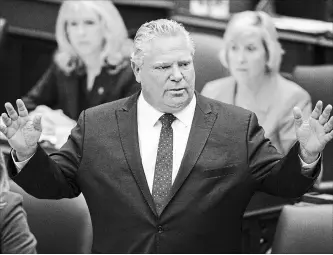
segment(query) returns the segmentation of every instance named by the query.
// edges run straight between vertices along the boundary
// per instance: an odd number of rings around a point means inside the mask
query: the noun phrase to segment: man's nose
[[[172,67],[171,81],[172,80],[178,82],[183,78],[183,76],[179,67],[175,65],[175,66]]]

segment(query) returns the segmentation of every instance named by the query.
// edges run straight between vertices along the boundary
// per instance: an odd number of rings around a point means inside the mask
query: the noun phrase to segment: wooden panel
[[[299,17],[303,18],[321,20],[326,21],[333,22],[333,1],[329,0],[301,0],[303,1],[297,0],[280,0],[274,2],[276,13],[282,15],[286,16]]]
[[[26,30],[30,31],[32,36],[35,36],[34,32],[39,32],[41,37],[45,36],[51,39],[54,33],[55,23],[60,5],[62,1],[58,0],[0,0],[0,16],[7,19],[14,33],[18,31]],[[113,1],[118,9],[123,18],[126,25],[129,30],[137,29],[142,24],[147,21],[159,18],[165,18],[169,17],[173,8],[173,3],[169,1],[149,1],[137,0],[133,1],[123,0]]]

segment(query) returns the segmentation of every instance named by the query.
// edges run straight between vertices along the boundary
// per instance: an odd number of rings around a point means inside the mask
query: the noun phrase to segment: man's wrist
[[[309,153],[305,150],[301,148],[300,149],[300,156],[303,161],[308,164],[310,164],[316,161],[318,158],[320,154],[321,153],[314,154],[314,155]]]
[[[37,144],[36,147],[35,147],[31,150],[30,150],[26,153],[20,153],[14,150],[13,152],[14,152],[13,154],[15,158],[18,162],[21,162],[26,160],[30,158],[36,153],[37,149]]]

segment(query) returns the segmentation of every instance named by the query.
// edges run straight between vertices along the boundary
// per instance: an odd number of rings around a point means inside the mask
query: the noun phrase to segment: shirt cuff
[[[302,174],[306,175],[307,176],[311,176],[313,172],[314,169],[319,161],[321,157],[321,153],[315,162],[308,164],[302,160],[302,158],[298,154],[301,164],[302,170]]]
[[[19,173],[28,162],[34,155],[34,154],[30,157],[27,159],[23,161],[20,161],[20,163],[17,159],[16,154],[14,150],[11,150],[11,156],[18,172]]]

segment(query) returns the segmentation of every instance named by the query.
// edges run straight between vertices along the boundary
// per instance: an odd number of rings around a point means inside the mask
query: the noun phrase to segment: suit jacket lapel
[[[209,104],[203,100],[205,99],[196,93],[197,99],[197,103],[193,120],[192,125],[184,155],[178,173],[171,190],[171,194],[167,203],[168,204],[172,198],[173,198],[188,176],[196,163],[203,149],[206,142],[217,117],[216,113],[213,113]]]
[[[152,211],[157,216],[155,206],[148,185],[144,171],[143,167],[140,153],[138,135],[137,112],[137,101],[139,93],[137,93],[130,97],[123,108],[116,111],[117,118],[117,122],[119,130],[122,145],[127,162],[132,173],[144,197]]]

